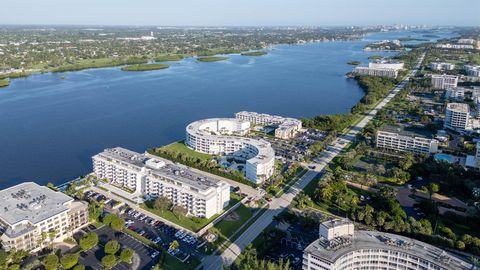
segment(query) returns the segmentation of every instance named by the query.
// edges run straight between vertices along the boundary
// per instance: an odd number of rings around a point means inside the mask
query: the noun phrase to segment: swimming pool
[[[434,156],[435,160],[440,161],[445,161],[452,164],[453,163],[455,163],[457,159],[454,156],[446,154],[437,154]]]

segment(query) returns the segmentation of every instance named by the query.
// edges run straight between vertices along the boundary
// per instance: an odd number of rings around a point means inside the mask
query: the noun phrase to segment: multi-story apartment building
[[[474,46],[470,44],[453,44],[448,43],[444,44],[439,44],[435,45],[436,48],[445,49],[456,49],[460,50],[465,49],[474,49]]]
[[[275,137],[283,139],[289,139],[295,137],[302,127],[302,123],[300,119],[288,118],[275,115],[263,114],[252,112],[243,111],[235,114],[236,119],[248,121],[252,124],[257,125],[265,125],[276,126],[275,133]]]
[[[397,78],[398,74],[398,70],[393,69],[389,68],[380,68],[360,67],[355,67],[353,71],[353,73],[360,75],[376,76]]]
[[[443,63],[435,62],[431,62],[429,66],[431,70],[439,70],[437,71],[444,70],[453,70],[455,68],[455,64],[442,62]]]
[[[465,72],[467,76],[478,77],[480,77],[480,66],[476,65],[478,66],[469,65],[465,65],[464,68]]]
[[[463,101],[465,97],[465,90],[466,89],[458,87],[460,88],[450,88],[446,90],[445,97],[451,100],[456,101]]]
[[[405,269],[444,270],[468,270],[475,269],[471,264],[436,247],[413,239],[397,235],[375,231],[354,231],[353,224],[347,220],[326,221],[320,225],[319,239],[310,244],[304,251],[303,258],[303,270],[345,270],[368,269],[384,269],[388,270]]]
[[[468,104],[460,103],[448,103],[446,109],[444,123],[444,128],[454,129],[465,130],[469,125],[470,116],[470,112]]]
[[[233,118],[213,118],[196,121],[190,124],[186,128],[186,139],[185,143],[193,150],[203,153],[215,155],[230,155],[237,160],[241,161],[245,161],[245,174],[247,179],[256,183],[260,183],[272,176],[274,172],[274,165],[275,153],[269,142],[250,138],[242,137],[248,133],[250,129],[250,122]]]
[[[6,250],[18,250],[37,251],[46,246],[52,242],[58,242],[70,236],[77,230],[88,224],[88,203],[81,201],[77,201],[70,197],[60,192],[54,191],[48,188],[32,182],[26,182],[0,191],[0,199],[4,204],[0,207],[0,223],[3,233],[0,238],[3,246]]]
[[[378,131],[376,135],[376,146],[377,148],[400,152],[409,152],[415,154],[433,154],[438,152],[438,141],[434,139],[430,139],[423,137],[413,135],[400,130],[400,133],[387,131]]]
[[[369,63],[368,67],[372,69],[391,69],[399,71],[400,70],[404,69],[404,63],[399,61],[389,60],[382,59],[380,60],[379,60],[372,62]]]
[[[432,75],[431,77],[431,81],[433,88],[438,89],[443,89],[456,88],[457,86],[458,80],[458,76],[451,75],[447,75],[443,74],[445,75]]]
[[[132,200],[138,196],[144,196],[148,198],[165,197],[171,200],[174,205],[180,205],[186,208],[191,216],[209,218],[214,215],[222,212],[224,207],[228,205],[230,198],[230,184],[205,175],[186,166],[175,164],[167,160],[163,159],[147,154],[142,154],[118,147],[117,148],[105,149],[103,152],[93,156],[93,171],[96,176],[101,179],[107,179],[111,185],[107,188],[115,189],[117,187],[130,189]]]

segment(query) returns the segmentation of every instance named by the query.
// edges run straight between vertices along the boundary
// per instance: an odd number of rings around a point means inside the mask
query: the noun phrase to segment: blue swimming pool
[[[440,161],[445,161],[449,163],[454,163],[456,160],[457,159],[453,156],[446,154],[437,154],[433,157],[437,160]]]

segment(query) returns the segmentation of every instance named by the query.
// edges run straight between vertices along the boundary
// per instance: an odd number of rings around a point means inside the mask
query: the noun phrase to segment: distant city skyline
[[[0,19],[0,24],[75,25],[115,25],[202,26],[328,26],[392,24],[408,24],[480,26],[480,18],[477,13],[480,9],[480,1],[460,0],[453,2],[445,0],[404,0],[393,3],[388,1],[378,0],[365,0],[361,1],[345,0],[330,1],[308,0],[264,0],[260,1],[248,0],[227,1],[223,0],[191,0],[165,1],[141,0],[132,1],[122,0],[46,0],[42,1],[34,0],[4,0],[2,4],[2,15]]]

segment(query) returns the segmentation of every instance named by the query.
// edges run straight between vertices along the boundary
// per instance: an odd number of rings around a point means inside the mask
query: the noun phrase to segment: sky
[[[390,24],[465,25],[480,26],[480,0],[332,0],[198,0],[40,0],[0,0],[1,13],[0,24],[60,24],[83,25],[140,25],[201,26],[326,26]]]

